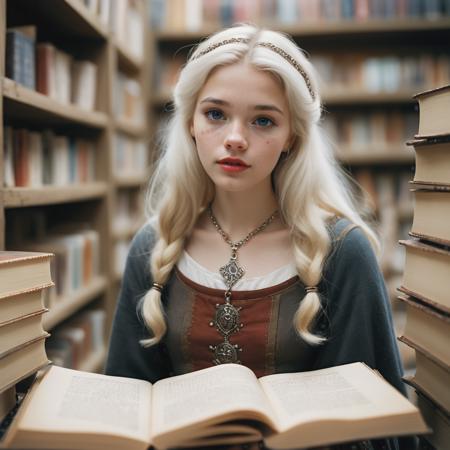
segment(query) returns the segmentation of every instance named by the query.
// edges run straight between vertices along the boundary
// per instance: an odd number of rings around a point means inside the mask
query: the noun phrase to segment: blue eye
[[[221,110],[213,109],[206,112],[206,117],[211,120],[215,121],[224,119],[224,116]]]
[[[255,124],[258,126],[263,127],[269,127],[274,125],[274,122],[270,119],[266,117],[260,117],[255,120]]]

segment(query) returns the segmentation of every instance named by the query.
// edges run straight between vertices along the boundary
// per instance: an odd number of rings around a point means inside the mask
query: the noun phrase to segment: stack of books
[[[45,340],[49,335],[42,326],[42,316],[47,310],[44,305],[44,298],[46,289],[54,285],[51,278],[50,261],[53,254],[9,251],[0,251],[0,401],[0,422],[15,403],[14,386],[20,381],[30,376],[40,369],[48,364],[45,348]]]
[[[429,425],[435,432],[425,438],[436,448],[447,448],[450,438],[450,259],[450,123],[450,85],[421,93],[415,97],[419,104],[419,133],[408,144],[414,147],[416,158],[416,168],[412,191],[415,200],[413,224],[410,233],[411,239],[400,241],[406,250],[404,277],[399,298],[406,306],[407,318],[404,334],[399,339],[414,349],[416,356],[416,372],[414,376],[406,377],[405,381],[416,389],[418,396],[418,405]]]

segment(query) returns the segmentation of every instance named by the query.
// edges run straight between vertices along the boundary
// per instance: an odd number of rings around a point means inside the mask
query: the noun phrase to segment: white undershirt
[[[226,286],[219,272],[212,272],[207,269],[194,260],[185,250],[183,252],[177,264],[179,271],[185,276],[196,283],[210,288],[221,289],[226,289]],[[233,286],[233,290],[239,290],[243,291],[261,289],[277,285],[297,275],[297,272],[294,264],[290,263],[279,268],[267,274],[260,276],[248,278],[244,278],[240,280]]]

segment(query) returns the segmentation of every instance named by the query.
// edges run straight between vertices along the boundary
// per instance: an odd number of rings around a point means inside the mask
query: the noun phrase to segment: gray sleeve
[[[124,274],[113,321],[112,331],[109,344],[109,349],[105,369],[106,374],[147,380],[153,383],[157,380],[168,376],[169,369],[164,344],[156,345],[145,349],[139,342],[142,338],[149,338],[149,333],[144,324],[139,312],[139,302],[151,286],[152,281],[149,267],[150,255],[155,239],[155,233],[150,225],[145,225],[136,235],[133,240],[127,258]]]
[[[390,304],[383,278],[371,245],[361,229],[353,227],[335,246],[334,252],[329,258],[324,278],[326,316],[321,319],[327,323],[328,339],[319,353],[315,368],[319,368],[360,361],[379,371],[391,384],[405,395],[405,388],[401,379],[402,368],[393,326]]]
[[[394,330],[390,304],[383,277],[371,245],[361,229],[355,227],[341,240],[336,243],[333,253],[329,258],[326,266],[323,285],[325,313],[319,321],[319,330],[327,330],[328,340],[319,351],[314,369],[360,361],[377,370],[391,384],[406,396],[405,386],[401,378],[403,371]],[[404,449],[412,450],[416,448],[417,442],[413,436],[400,438],[365,441],[361,448],[378,449]]]

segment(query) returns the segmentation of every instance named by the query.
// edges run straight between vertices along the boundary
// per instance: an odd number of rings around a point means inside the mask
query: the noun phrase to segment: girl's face
[[[277,163],[282,152],[288,149],[291,138],[291,119],[287,101],[283,88],[273,75],[246,64],[240,63],[217,68],[209,76],[198,97],[190,130],[195,139],[199,158],[206,172],[218,189],[234,192],[249,191],[255,189],[271,187],[271,174]]]

